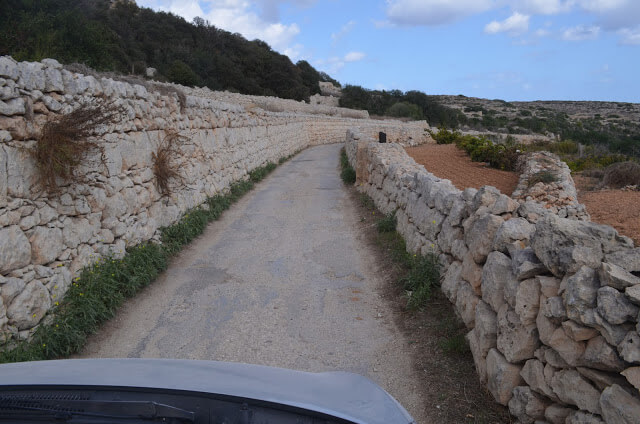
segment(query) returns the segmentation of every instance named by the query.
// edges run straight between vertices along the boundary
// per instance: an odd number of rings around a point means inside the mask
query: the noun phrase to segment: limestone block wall
[[[159,228],[176,222],[188,209],[198,206],[208,197],[224,191],[231,183],[245,178],[251,170],[315,144],[343,142],[347,128],[354,127],[371,136],[386,130],[391,141],[418,143],[429,141],[426,122],[377,121],[316,113],[307,113],[293,110],[271,111],[252,106],[254,98],[235,103],[220,101],[212,91],[183,87],[152,85],[148,87],[69,72],[54,60],[44,60],[40,63],[17,62],[6,56],[0,58],[0,340],[28,337],[56,303],[60,301],[79,270],[105,255],[121,256],[127,247],[159,238]],[[59,194],[46,193],[39,185],[34,161],[29,153],[47,119],[75,110],[81,103],[98,98],[123,106],[126,112],[119,124],[97,129],[92,139],[103,147],[106,161],[97,167],[95,160],[80,170],[88,182],[74,185],[63,182]],[[187,141],[180,146],[179,164],[185,185],[164,198],[158,190],[153,170],[153,154],[169,130],[178,131]]]
[[[459,191],[447,180],[439,179],[414,162],[399,145],[381,145],[353,130],[347,134],[346,148],[350,162],[355,167],[359,188],[373,198],[377,206],[385,213],[396,213],[398,231],[403,235],[411,252],[437,253],[443,265],[442,289],[470,331],[467,336],[479,377],[498,402],[509,407],[512,414],[522,423],[640,423],[640,337],[638,319],[640,300],[640,251],[629,238],[620,235],[611,227],[580,220],[564,218],[544,207],[533,208],[534,201],[520,203],[492,187]]]

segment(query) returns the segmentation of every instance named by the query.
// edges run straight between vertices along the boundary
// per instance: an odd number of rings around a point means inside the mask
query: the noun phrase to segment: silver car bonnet
[[[237,363],[208,361],[152,359],[78,359],[14,363],[0,365],[0,395],[3,386],[90,386],[123,387],[178,390],[219,394],[266,401],[315,411],[362,424],[372,424],[415,423],[410,415],[396,400],[380,387],[365,377],[347,372],[334,372],[312,373],[262,366]]]

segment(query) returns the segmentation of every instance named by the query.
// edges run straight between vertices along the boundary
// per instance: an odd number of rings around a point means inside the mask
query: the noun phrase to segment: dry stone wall
[[[373,198],[377,206],[385,213],[395,213],[398,231],[403,235],[411,252],[438,254],[444,270],[441,287],[470,331],[467,336],[479,378],[498,402],[508,407],[520,423],[640,423],[640,327],[638,320],[640,301],[640,251],[629,238],[620,235],[611,227],[577,219],[561,218],[556,211],[535,204],[533,198],[522,204],[492,187],[459,191],[449,181],[438,178],[413,161],[400,145],[381,145],[353,130],[347,134],[346,148],[349,159],[356,170],[358,188]]]
[[[378,121],[348,118],[345,114],[323,115],[314,109],[312,113],[296,102],[263,99],[265,104],[283,104],[282,111],[271,111],[256,107],[254,97],[233,103],[222,100],[227,94],[170,85],[150,87],[69,72],[54,60],[44,60],[40,63],[19,62],[0,56],[0,342],[8,338],[27,338],[63,295],[80,269],[106,255],[121,256],[127,247],[159,238],[159,228],[176,222],[188,209],[198,206],[208,197],[224,191],[233,182],[246,178],[251,170],[315,144],[343,142],[347,128],[355,127],[372,136],[385,130],[390,140],[402,140],[417,144],[428,140],[426,122],[407,124],[397,121]],[[123,106],[126,112],[120,123],[98,129],[92,139],[104,147],[105,165],[86,164],[79,172],[86,176],[87,183],[71,185],[63,182],[60,193],[50,194],[40,188],[34,162],[29,153],[46,121],[59,114],[70,112],[83,103],[98,98]],[[158,191],[153,170],[153,154],[169,130],[186,137],[177,159],[185,185],[164,198]]]

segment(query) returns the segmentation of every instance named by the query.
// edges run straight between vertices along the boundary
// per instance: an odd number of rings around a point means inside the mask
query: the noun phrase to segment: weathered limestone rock
[[[529,279],[521,282],[518,287],[515,298],[515,310],[519,317],[521,322],[526,325],[530,324],[534,324],[538,313],[540,302],[540,285],[538,279]]]
[[[633,272],[635,273],[640,272],[640,247],[634,249],[630,249],[618,250],[613,252],[606,255],[606,262],[616,265],[622,268],[628,272]]]
[[[566,310],[563,303],[563,299],[559,296],[556,296],[545,299],[540,302],[540,307],[542,312],[544,316],[548,318],[557,324],[561,324],[566,318]]]
[[[620,371],[624,368],[624,364],[613,347],[607,343],[603,336],[598,336],[588,341],[581,363],[591,368],[599,369],[605,371]]]
[[[505,221],[498,229],[494,238],[493,245],[493,249],[505,253],[508,251],[507,246],[515,241],[525,241],[527,245],[530,238],[535,230],[535,226],[531,224],[526,220],[522,218],[512,218],[512,219]]]
[[[495,349],[491,349],[487,356],[487,366],[488,388],[496,401],[503,405],[507,405],[512,396],[512,390],[516,387],[521,385],[522,379],[520,376],[521,367],[510,363]]]
[[[552,214],[548,214],[539,220],[536,225],[536,229],[531,241],[531,245],[540,261],[556,276],[561,276],[567,273],[574,273],[584,266],[598,269],[604,257],[603,244],[606,249],[610,244],[623,241],[611,227],[592,223],[560,218]]]
[[[46,264],[55,260],[62,252],[64,247],[62,230],[58,228],[51,228],[39,226],[33,232],[29,240],[31,244],[31,252],[32,262],[36,264]]]
[[[510,197],[505,194],[501,194],[495,202],[490,208],[490,213],[497,215],[500,215],[508,213],[513,213],[519,207],[519,203]]]
[[[497,344],[497,348],[505,357],[509,362],[514,363],[520,362],[534,357],[534,353],[539,345],[538,331],[533,323],[527,325],[523,325],[520,320],[517,313],[507,305],[503,305],[499,311],[497,317],[498,321]]]
[[[0,100],[0,115],[10,116],[15,115],[24,115],[26,111],[25,106],[25,100],[21,98],[17,98],[6,101],[7,102]]]
[[[536,359],[531,359],[526,362],[520,373],[526,383],[534,390],[553,400],[557,400],[557,397],[551,388],[546,382],[544,374],[544,364]]]
[[[640,278],[623,269],[623,268],[617,265],[604,262],[599,270],[599,276],[602,285],[610,286],[623,292],[628,287],[640,284]]]
[[[567,418],[564,424],[605,424],[605,422],[601,420],[600,416],[588,413],[581,411],[577,411],[571,413]]]
[[[8,306],[12,302],[15,297],[23,291],[26,284],[23,279],[19,278],[14,278],[10,277],[3,280],[0,278],[0,297],[2,297],[3,303]]]
[[[486,353],[483,354],[481,344],[483,342],[477,334],[475,327],[466,336],[474,361],[475,366],[479,379],[482,384],[486,384],[487,380],[487,376]]]
[[[574,410],[570,408],[565,407],[558,404],[553,404],[546,408],[545,413],[545,418],[552,424],[565,424],[567,418]]]
[[[585,346],[584,342],[577,342],[569,338],[565,333],[563,328],[559,327],[554,331],[549,340],[548,345],[554,349],[562,358],[565,361],[572,366],[576,366],[579,360],[582,356],[585,350]]]
[[[460,277],[469,283],[473,288],[475,293],[480,296],[482,293],[481,289],[482,277],[482,273],[483,271],[481,266],[477,265],[470,253],[468,253],[464,258],[462,263],[462,267]]]
[[[612,345],[617,346],[621,343],[629,331],[633,330],[633,324],[627,323],[616,325],[612,325],[601,316],[596,310],[592,315],[594,323],[593,327],[599,330],[600,334],[603,335],[607,342]]]
[[[582,326],[570,320],[562,321],[562,326],[566,333],[572,340],[579,341],[584,341],[589,340],[595,337],[599,334],[597,330],[588,327]]]
[[[636,389],[640,390],[640,367],[630,367],[620,373],[626,378],[627,381],[633,385]]]
[[[475,326],[475,317],[476,313],[475,309],[477,304],[481,299],[476,295],[474,290],[469,283],[463,282],[458,287],[456,298],[456,310],[469,330]]]
[[[544,400],[542,397],[531,391],[530,387],[520,386],[513,389],[513,396],[509,402],[508,405],[510,413],[517,418],[522,424],[532,424],[538,419],[543,419],[546,408],[549,404],[549,402]]]
[[[629,363],[633,363],[640,364],[640,336],[637,331],[629,331],[622,341],[618,346],[618,350],[622,358]]]
[[[614,384],[618,384],[622,386],[629,386],[625,380],[620,374],[616,373],[610,373],[597,370],[589,368],[581,367],[576,367],[577,371],[595,385],[601,391],[610,386]]]
[[[545,276],[538,276],[537,279],[540,285],[541,294],[548,298],[553,297],[560,295],[559,290],[561,281],[557,278]]]
[[[31,247],[29,241],[18,225],[14,225],[0,229],[0,273],[7,273],[14,270],[28,265],[31,260]]]
[[[544,344],[549,345],[552,336],[558,327],[556,324],[544,315],[544,311],[541,309],[538,313],[536,320],[536,325],[538,333],[540,339]],[[542,295],[540,299],[545,299]]]
[[[492,186],[484,186],[478,189],[473,198],[471,206],[473,210],[476,210],[483,206],[490,208],[494,206],[494,205],[501,195],[500,191],[496,188]]]
[[[581,323],[588,324],[592,323],[590,316],[590,312],[596,307],[597,293],[600,286],[598,278],[594,269],[583,266],[573,275],[566,280],[566,289],[564,295],[565,304],[567,309],[567,314],[569,318]]]
[[[485,301],[481,301],[476,305],[475,326],[474,331],[478,338],[478,342],[479,350],[484,358],[490,349],[496,347],[497,341],[497,315]]]
[[[36,279],[25,286],[24,290],[17,296],[13,300],[7,309],[7,314],[10,324],[15,325],[19,331],[31,328],[37,324],[44,316],[51,306],[51,301],[49,293],[42,283]]]
[[[637,305],[640,305],[640,284],[625,288],[625,292],[626,296],[630,299],[630,301]]]
[[[516,281],[512,271],[510,259],[505,255],[499,252],[494,251],[489,254],[482,272],[482,298],[487,303],[497,312],[505,302],[504,297],[504,288],[508,281]]]
[[[522,280],[534,277],[548,272],[546,268],[537,257],[531,247],[527,247],[516,251],[512,255],[512,262],[514,274],[518,280]]]
[[[575,370],[563,370],[554,374],[550,383],[551,388],[561,401],[576,406],[580,409],[591,412],[595,414],[600,414],[601,410],[599,402],[600,392],[593,387],[590,383]]]
[[[499,216],[488,214],[484,215],[476,218],[469,230],[465,232],[465,241],[476,263],[480,264],[484,263],[487,258],[487,256],[491,251],[493,240],[498,229],[505,221]]]
[[[65,245],[70,248],[75,248],[82,243],[86,243],[93,237],[95,229],[87,219],[83,218],[68,218],[66,222],[62,233]]]
[[[600,315],[611,324],[621,324],[629,320],[635,320],[639,311],[638,307],[634,305],[621,293],[613,287],[605,286],[599,289],[597,293],[597,309]]]
[[[602,414],[607,424],[630,424],[637,423],[640,416],[640,399],[631,395],[617,385],[613,385],[603,391],[599,401],[602,410]]]
[[[450,302],[455,304],[458,288],[461,283],[460,275],[462,267],[461,263],[456,261],[451,264],[445,274],[442,281],[441,285],[441,289]]]

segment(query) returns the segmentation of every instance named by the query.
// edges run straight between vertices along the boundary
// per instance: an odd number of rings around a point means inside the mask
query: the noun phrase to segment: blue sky
[[[293,61],[306,60],[319,70],[325,71],[343,84],[354,84],[373,89],[421,90],[429,94],[449,94],[508,100],[599,100],[640,102],[640,0],[271,0],[137,0],[138,5],[171,12],[191,21],[196,16],[202,17],[217,27],[244,35],[248,39],[262,38],[275,50],[288,55]]]

